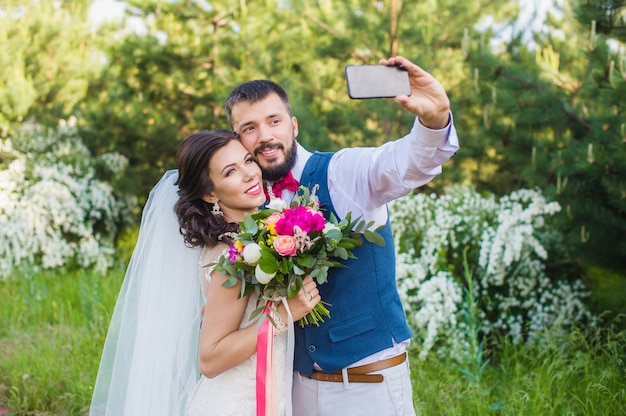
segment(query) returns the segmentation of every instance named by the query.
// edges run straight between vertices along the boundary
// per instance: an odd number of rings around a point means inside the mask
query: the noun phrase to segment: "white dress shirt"
[[[345,148],[335,153],[329,163],[328,172],[328,188],[332,203],[340,219],[350,212],[353,219],[361,216],[366,222],[375,221],[374,228],[387,222],[388,216],[386,204],[407,194],[429,182],[442,171],[442,164],[455,154],[459,148],[458,137],[450,115],[450,124],[441,130],[432,130],[421,124],[417,118],[410,133],[401,139],[385,143],[379,147],[361,148]],[[352,367],[382,360],[401,354],[408,346],[411,340],[406,340],[389,349],[381,351],[350,365]],[[299,181],[311,153],[298,143],[296,164],[292,169],[293,176]],[[281,198],[289,203],[295,193],[286,189],[281,192]]]

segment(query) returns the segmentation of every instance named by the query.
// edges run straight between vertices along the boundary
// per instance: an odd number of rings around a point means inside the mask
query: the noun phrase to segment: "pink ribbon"
[[[276,378],[274,373],[273,356],[274,327],[270,320],[266,317],[261,324],[257,336],[257,356],[256,379],[256,416],[270,416],[278,414],[278,407]],[[268,315],[272,313],[271,309],[274,303],[270,302],[264,312]]]

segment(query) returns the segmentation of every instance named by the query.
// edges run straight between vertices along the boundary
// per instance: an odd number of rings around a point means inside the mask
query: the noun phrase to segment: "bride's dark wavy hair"
[[[215,246],[220,240],[228,244],[233,244],[233,238],[228,234],[239,232],[239,227],[237,223],[230,223],[225,220],[223,215],[214,215],[212,212],[214,204],[204,201],[203,197],[214,189],[214,185],[209,176],[209,165],[215,152],[226,145],[232,140],[240,139],[234,132],[220,129],[197,132],[185,138],[179,146],[177,153],[177,164],[179,177],[176,183],[179,187],[179,198],[174,207],[185,243],[188,247]]]

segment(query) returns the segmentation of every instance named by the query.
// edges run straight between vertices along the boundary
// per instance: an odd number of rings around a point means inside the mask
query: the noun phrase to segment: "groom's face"
[[[289,113],[287,108],[278,95],[272,93],[264,99],[254,103],[240,102],[233,106],[231,112],[231,118],[234,131],[239,134],[244,147],[255,157],[263,172],[264,179],[274,181],[283,177],[295,164],[296,156],[296,139],[298,132],[297,119]]]

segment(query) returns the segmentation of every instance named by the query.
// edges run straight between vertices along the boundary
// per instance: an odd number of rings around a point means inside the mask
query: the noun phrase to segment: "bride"
[[[238,298],[239,287],[226,288],[221,285],[228,277],[207,266],[227,250],[246,212],[251,213],[265,202],[260,169],[234,133],[224,130],[212,130],[193,134],[181,143],[177,156],[178,171],[168,171],[151,192],[143,214],[139,235],[112,318],[103,352],[90,411],[90,416],[105,415],[254,415],[256,411],[255,381],[257,337],[257,325],[248,319],[257,302],[253,297]],[[290,413],[290,369],[292,357],[287,357],[287,334],[277,327],[274,343],[274,361],[278,390],[278,414]],[[315,283],[309,276],[304,283],[304,290],[278,309],[281,318],[294,322],[306,315],[320,299]]]

